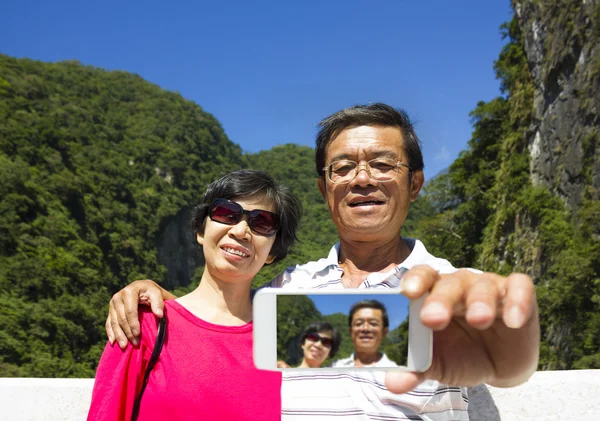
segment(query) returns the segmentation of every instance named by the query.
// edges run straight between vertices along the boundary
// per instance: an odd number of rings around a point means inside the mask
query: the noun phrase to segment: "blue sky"
[[[388,313],[390,332],[406,319],[407,315],[409,299],[398,293],[396,294],[379,294],[374,297],[373,294],[339,294],[325,295],[309,294],[308,298],[312,299],[317,308],[323,315],[327,315],[335,313],[341,313],[348,315],[352,305],[358,301],[375,299],[384,305]]]
[[[85,64],[133,72],[166,89],[177,91],[218,118],[230,139],[251,153],[280,144],[291,143],[313,146],[317,122],[328,114],[354,104],[382,101],[405,109],[414,120],[423,145],[427,179],[448,166],[465,147],[472,130],[468,114],[480,100],[488,101],[499,94],[499,84],[494,75],[493,64],[503,44],[498,27],[512,16],[508,0],[422,0],[360,1],[356,0],[284,1],[170,1],[105,1],[101,2],[25,0],[3,4],[0,31],[0,53],[46,61],[77,60]]]

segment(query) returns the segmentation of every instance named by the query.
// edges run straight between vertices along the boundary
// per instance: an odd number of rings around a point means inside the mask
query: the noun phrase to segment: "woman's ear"
[[[269,264],[273,263],[276,258],[277,257],[273,255],[269,255],[266,261],[265,260],[265,264]]]
[[[203,246],[203,234],[197,233],[196,235],[196,239],[199,245],[202,246]]]

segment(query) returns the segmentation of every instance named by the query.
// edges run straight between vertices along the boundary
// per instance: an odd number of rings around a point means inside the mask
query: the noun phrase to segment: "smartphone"
[[[264,370],[326,369],[330,370],[365,369],[398,369],[408,371],[423,372],[431,366],[432,352],[432,331],[421,323],[419,316],[425,297],[411,301],[396,289],[347,289],[336,291],[321,291],[297,289],[263,288],[255,294],[253,302],[253,356],[256,367]]]

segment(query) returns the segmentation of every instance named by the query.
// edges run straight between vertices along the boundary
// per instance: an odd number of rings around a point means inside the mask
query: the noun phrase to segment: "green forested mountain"
[[[0,263],[0,376],[92,376],[105,342],[103,327],[107,303],[113,293],[134,279],[151,278],[184,292],[198,282],[201,266],[188,279],[174,279],[169,270],[188,260],[161,256],[161,250],[172,244],[184,246],[202,262],[200,248],[194,246],[193,237],[169,240],[175,222],[177,230],[188,232],[186,210],[197,201],[210,181],[236,168],[249,167],[267,170],[290,186],[303,200],[306,215],[300,231],[301,243],[286,260],[264,270],[256,280],[257,285],[264,283],[289,264],[317,258],[325,254],[335,239],[334,230],[314,183],[312,149],[288,145],[254,155],[243,155],[240,148],[226,137],[218,121],[195,104],[149,83],[134,75],[122,72],[109,72],[72,62],[52,64],[0,56]],[[178,247],[172,254],[181,254]]]
[[[297,247],[285,261],[263,269],[254,282],[260,286],[287,265],[324,257],[337,236],[316,186],[312,148],[289,145],[254,154],[246,154],[226,137],[219,123],[199,106],[126,72],[109,72],[74,62],[46,63],[0,55],[0,307],[0,376],[92,377],[105,342],[104,322],[108,300],[115,291],[134,279],[151,278],[180,293],[193,287],[200,277],[202,260],[187,227],[187,213],[210,181],[233,169],[247,167],[267,170],[301,197],[305,210]],[[502,28],[507,42],[494,66],[503,92],[498,98],[477,104],[471,114],[474,131],[467,148],[448,170],[427,185],[423,194],[413,205],[402,235],[419,237],[433,254],[445,257],[456,265],[501,272],[521,271],[532,275],[537,285],[543,334],[541,369],[600,368],[600,352],[600,102],[600,1],[579,2],[522,0],[513,2],[516,17]],[[390,341],[400,341],[402,334],[390,335]],[[333,322],[343,324],[341,315]]]

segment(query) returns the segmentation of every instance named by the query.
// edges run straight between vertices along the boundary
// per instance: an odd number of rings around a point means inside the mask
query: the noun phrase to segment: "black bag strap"
[[[161,352],[166,334],[166,315],[163,315],[163,317],[159,319],[157,337],[148,365],[145,371],[141,389],[135,400],[132,412],[131,420],[136,421],[138,417],[141,400],[143,394],[147,384],[149,376],[156,363]]]

